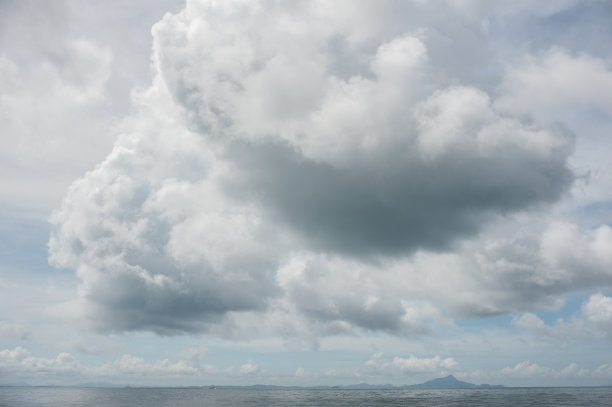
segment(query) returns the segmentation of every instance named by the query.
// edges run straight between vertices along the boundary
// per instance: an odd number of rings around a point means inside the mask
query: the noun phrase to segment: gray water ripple
[[[256,389],[126,388],[62,388],[40,387],[0,387],[0,407],[89,407],[94,406],[117,407],[193,407],[208,406],[212,407],[239,406],[249,407],[258,406],[274,407],[279,406],[349,406],[353,407],[370,406],[474,406],[510,406],[514,407],[527,406],[571,406],[608,407],[612,406],[612,387],[517,388],[489,389],[407,389],[361,390],[331,389],[318,390],[296,389],[268,390]]]

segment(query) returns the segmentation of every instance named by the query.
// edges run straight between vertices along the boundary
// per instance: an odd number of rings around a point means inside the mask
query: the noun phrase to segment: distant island
[[[237,386],[225,386],[219,385],[213,387],[220,389],[236,389],[240,388],[255,389],[470,389],[503,388],[503,385],[475,384],[459,380],[452,375],[446,377],[433,379],[420,384],[396,386],[389,384],[374,385],[366,383],[362,383],[350,385],[334,386],[289,386],[267,385]]]
[[[405,388],[421,388],[426,389],[430,388],[434,389],[447,389],[470,388],[501,388],[505,386],[500,385],[496,385],[482,384],[478,385],[456,379],[453,375],[450,375],[445,377],[435,379],[419,384],[408,386]]]
[[[257,384],[255,385],[213,385],[191,386],[176,386],[176,388],[197,388],[218,389],[263,389],[267,390],[298,389],[357,389],[363,390],[372,389],[470,389],[503,388],[503,385],[475,384],[458,380],[452,375],[431,380],[419,384],[395,386],[390,384],[382,384],[376,385],[364,383],[349,385],[325,386],[292,386],[270,385]],[[73,385],[63,386],[54,385],[48,386],[36,386],[39,387],[63,387],[92,388],[149,388],[166,387],[164,386],[137,386],[126,384],[119,384],[100,382],[90,382]],[[12,383],[8,384],[0,384],[0,387],[8,386],[23,387],[29,387],[30,385],[26,383]]]

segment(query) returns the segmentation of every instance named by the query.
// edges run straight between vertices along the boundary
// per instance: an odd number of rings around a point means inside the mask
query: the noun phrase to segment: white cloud
[[[450,357],[443,359],[437,355],[431,358],[420,358],[413,356],[406,358],[396,356],[391,360],[386,359],[382,353],[376,353],[366,363],[366,367],[377,371],[384,374],[408,374],[433,373],[442,375],[452,371],[459,371],[459,364],[455,359]]]
[[[597,374],[597,370],[593,371],[584,368],[580,368],[577,363],[571,363],[561,369],[555,369],[538,365],[527,360],[518,363],[513,366],[509,366],[491,373],[492,376],[502,378],[539,379],[550,377],[559,377],[580,378],[591,375]]]
[[[7,321],[0,321],[0,337],[5,338],[9,338],[19,340],[24,340],[28,338],[30,331],[27,327],[21,324]]]
[[[612,364],[607,363],[605,364],[601,365],[592,373],[596,376],[601,377],[608,379],[612,377]]]
[[[46,214],[60,201],[65,189],[73,179],[102,158],[112,142],[108,133],[110,116],[99,118],[106,98],[106,87],[112,71],[113,54],[110,48],[89,38],[73,35],[62,27],[67,26],[68,11],[60,2],[46,3],[25,1],[17,3],[3,3],[0,19],[3,29],[0,38],[3,51],[0,55],[0,75],[3,79],[0,85],[0,179],[3,186],[0,203],[4,208],[17,207]]]
[[[48,375],[63,375],[78,374],[86,370],[71,354],[64,352],[60,353],[54,358],[35,357],[25,348],[19,346],[12,350],[7,349],[0,351],[0,371],[16,375],[25,374]]]
[[[540,255],[553,274],[549,278],[554,280],[579,279],[585,281],[604,276],[611,277],[612,256],[609,250],[612,246],[612,229],[607,225],[603,225],[594,230],[582,231],[575,224],[557,222],[550,225],[542,236]],[[573,281],[578,285],[578,281]]]
[[[453,253],[442,254],[423,251],[409,258],[368,263],[331,256],[296,255],[280,269],[277,275],[278,283],[300,312],[312,321],[332,323],[345,322],[350,326],[396,333],[407,336],[424,334],[453,327],[451,318],[472,318],[518,311],[556,309],[561,306],[563,293],[578,287],[589,289],[610,281],[610,264],[603,249],[612,245],[606,241],[606,226],[594,231],[582,231],[576,225],[542,222],[538,227],[529,216],[524,221],[514,218],[499,222],[481,234],[479,238],[467,241]],[[577,255],[585,261],[576,260]]]
[[[182,380],[201,384],[200,380],[211,380],[216,378],[223,377],[229,380],[237,374],[230,368],[221,368],[205,363],[201,357],[194,358],[193,349],[188,349],[175,357],[147,361],[142,357],[126,354],[110,362],[97,366],[91,367],[85,366],[69,353],[61,352],[55,357],[48,358],[36,356],[23,347],[17,347],[12,350],[8,349],[0,351],[0,373],[5,378],[11,376],[15,381],[26,380],[35,384],[53,384],[57,383],[72,384],[88,381],[109,381],[115,383],[142,384],[163,383],[169,380]],[[250,361],[241,368],[240,374],[250,374],[258,372],[259,368]]]
[[[125,355],[120,358],[110,363],[103,365],[98,369],[97,373],[104,376],[125,375],[132,376],[139,378],[146,376],[188,376],[197,375],[203,373],[213,373],[217,371],[216,367],[197,363],[187,360],[172,361],[168,359],[157,360],[152,363],[148,363],[142,358],[129,355]]]
[[[579,363],[571,362],[564,366],[556,367],[552,367],[533,362],[529,360],[525,360],[499,369],[494,369],[489,371],[477,370],[470,372],[459,372],[456,376],[461,377],[465,380],[487,380],[491,382],[500,383],[513,386],[525,386],[544,385],[549,386],[560,385],[575,386],[580,384],[593,383],[603,384],[612,377],[612,371],[609,367],[609,364],[605,364],[591,368],[582,367]]]
[[[261,368],[250,360],[248,362],[240,366],[240,373],[247,375],[251,375],[260,372]]]
[[[51,261],[59,266],[75,268],[83,281],[82,292],[90,311],[101,316],[93,321],[102,330],[130,330],[135,316],[140,322],[140,328],[163,332],[198,330],[206,320],[213,320],[229,310],[261,308],[274,292],[265,265],[268,261],[263,240],[250,239],[250,233],[260,233],[265,238],[265,228],[246,208],[231,209],[230,202],[214,196],[219,194],[206,177],[215,177],[210,168],[210,155],[202,140],[180,126],[180,120],[172,115],[174,109],[161,99],[153,106],[145,106],[145,114],[160,119],[155,121],[138,117],[128,124],[132,133],[126,135],[105,162],[83,179],[73,185],[71,195],[54,217],[54,222],[62,225],[50,242]],[[146,153],[152,149],[167,152],[166,159]],[[221,220],[235,219],[236,227],[229,228]],[[91,195],[91,189],[102,183],[108,186]],[[125,171],[136,167],[141,175],[127,175]],[[141,301],[135,301],[132,290],[141,291]],[[149,311],[140,308],[146,302],[152,307]],[[160,324],[157,319],[165,313],[167,319]],[[121,214],[125,209],[131,213],[127,218]],[[209,238],[210,246],[201,240]],[[194,315],[184,320],[185,313]],[[154,302],[145,298],[156,296]]]
[[[605,296],[600,293],[591,296],[587,302],[583,305],[581,310],[586,320],[595,325],[595,327],[603,332],[612,340],[612,297]]]
[[[580,311],[567,320],[559,319],[553,324],[547,324],[537,316],[531,313],[525,313],[515,317],[512,322],[516,326],[533,332],[537,334],[557,339],[562,341],[575,340],[601,340],[603,339],[612,340],[612,298],[599,293],[593,295],[586,301],[582,305]]]
[[[82,339],[76,339],[62,342],[56,345],[60,349],[69,349],[84,355],[111,355],[121,350],[122,346],[107,340],[98,341],[90,339],[86,340]]]
[[[553,48],[539,56],[529,55],[516,66],[509,70],[501,86],[503,92],[497,103],[500,108],[528,115],[540,115],[549,120],[563,108],[598,109],[612,115],[612,70],[608,61],[585,54],[573,56],[561,48]],[[574,79],[581,78],[579,82]]]
[[[500,370],[499,373],[500,376],[520,377],[535,378],[546,377],[556,372],[552,369],[547,367],[543,367],[535,363],[531,363],[530,361],[525,361],[518,363],[512,367],[506,367]]]
[[[571,363],[561,370],[559,371],[559,375],[561,376],[576,377],[583,377],[590,373],[588,369],[581,368],[575,363]]]
[[[193,347],[180,351],[176,356],[177,358],[183,360],[189,360],[194,362],[198,362],[204,359],[210,352],[208,348],[204,345],[201,345],[197,347]]]
[[[406,263],[385,262],[374,265],[369,265],[336,257],[297,255],[279,269],[277,276],[279,284],[298,311],[312,321],[324,324],[318,328],[323,335],[327,329],[330,334],[352,334],[351,327],[358,327],[370,330],[379,330],[408,336],[429,333],[429,323],[445,326],[450,323],[435,306],[420,300],[416,295],[417,287],[408,288],[412,284],[417,284],[418,276],[403,283],[396,281],[401,274],[406,274]]]
[[[191,383],[195,384],[228,382],[259,374],[269,377],[275,377],[275,373],[265,372],[251,360],[244,364],[239,369],[223,368],[203,363],[201,359],[195,360],[188,355],[194,349],[188,349],[181,353],[187,357],[179,356],[148,361],[141,357],[127,354],[107,363],[98,366],[86,367],[69,353],[61,352],[55,357],[44,357],[36,356],[22,347],[0,350],[0,374],[14,381],[25,380],[34,384],[67,384],[100,381],[138,385]],[[328,369],[321,377],[331,377],[349,380],[348,385],[357,378],[370,377],[396,377],[402,385],[407,383],[405,377],[428,377],[452,374],[465,379],[485,379],[517,384],[534,383],[576,382],[587,383],[591,379],[599,383],[612,378],[612,368],[609,362],[586,369],[577,363],[569,363],[563,367],[553,368],[526,360],[503,368],[486,371],[480,370],[469,372],[463,370],[458,361],[451,357],[443,358],[439,356],[421,358],[417,356],[385,358],[382,353],[376,353],[368,360],[363,369]],[[316,378],[316,374],[301,367],[295,371],[294,376],[302,379],[307,377]]]
[[[335,369],[328,369],[330,370],[326,370],[325,375],[330,377],[334,377],[339,375],[340,373]]]

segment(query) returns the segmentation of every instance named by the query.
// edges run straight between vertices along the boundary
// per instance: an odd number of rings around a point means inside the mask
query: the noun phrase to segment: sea
[[[385,389],[378,390],[334,389],[219,389],[197,388],[68,388],[46,387],[0,387],[0,407],[32,407],[53,406],[70,407],[93,406],[116,407],[145,407],[170,406],[174,407],[215,406],[365,406],[532,406],[612,406],[612,387],[509,388],[487,389]]]

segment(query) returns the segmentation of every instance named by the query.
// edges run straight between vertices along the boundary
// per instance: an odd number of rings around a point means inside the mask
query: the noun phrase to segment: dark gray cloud
[[[237,281],[233,279],[214,276],[202,268],[194,270],[171,268],[162,263],[157,266],[164,269],[160,272],[153,266],[146,270],[154,275],[182,275],[172,280],[172,287],[148,284],[137,274],[122,273],[125,275],[113,276],[118,273],[115,264],[112,272],[99,265],[97,272],[106,277],[83,298],[88,302],[89,310],[96,318],[91,322],[94,328],[102,332],[149,331],[164,335],[206,330],[207,325],[218,323],[226,313],[232,311],[263,310],[267,303],[267,299],[276,293],[275,286],[264,282],[244,279]]]
[[[447,249],[458,238],[476,233],[490,215],[513,212],[538,203],[553,202],[559,198],[573,180],[572,172],[566,167],[563,156],[545,162],[530,156],[520,149],[504,151],[503,155],[492,157],[452,157],[442,162],[428,163],[413,155],[395,156],[373,168],[356,167],[344,170],[309,159],[285,144],[262,144],[234,143],[228,156],[240,171],[226,186],[235,199],[258,201],[271,219],[285,222],[304,238],[313,249],[320,251],[342,252],[355,256],[377,254],[391,255],[409,253],[417,249]]]

